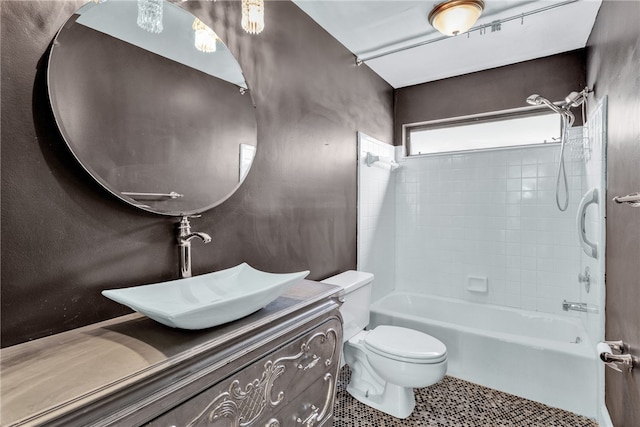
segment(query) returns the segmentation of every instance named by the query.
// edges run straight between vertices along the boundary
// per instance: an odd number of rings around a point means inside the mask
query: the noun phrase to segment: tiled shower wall
[[[552,313],[562,313],[561,300],[579,301],[581,291],[576,278],[580,268],[580,251],[575,221],[578,203],[582,195],[584,172],[583,161],[569,154],[565,157],[570,199],[568,210],[561,213],[555,205],[556,171],[560,148],[558,144],[548,146],[510,149],[410,158],[401,162],[402,168],[396,172],[396,289]],[[468,291],[470,276],[477,284],[486,278],[487,292]]]
[[[373,300],[378,299],[393,290],[395,279],[395,175],[398,171],[391,171],[385,160],[394,158],[394,147],[358,132],[358,240],[357,260],[358,270],[370,272],[376,275],[372,293]],[[380,157],[384,160],[367,167],[365,160],[367,152]]]
[[[560,149],[559,144],[543,146],[407,158],[398,157],[399,147],[395,147],[396,157],[400,159],[401,168],[393,172],[383,163],[367,166],[364,161],[367,152],[387,158],[393,158],[394,147],[364,135],[359,135],[358,269],[375,273],[374,301],[394,290],[432,294],[471,301],[586,318],[593,342],[601,339],[604,286],[604,204],[592,205],[587,210],[587,236],[600,244],[600,257],[595,260],[585,255],[579,246],[576,219],[580,198],[591,188],[598,187],[602,199],[606,190],[603,169],[605,162],[606,106],[597,110],[586,125],[591,148],[585,159],[579,143],[582,139],[582,128],[572,129],[565,155],[570,197],[568,211],[560,212],[555,203],[556,175]],[[563,299],[589,303],[598,313],[562,312]],[[593,283],[589,294],[577,278],[588,265]],[[477,284],[486,278],[487,292],[477,292]]]

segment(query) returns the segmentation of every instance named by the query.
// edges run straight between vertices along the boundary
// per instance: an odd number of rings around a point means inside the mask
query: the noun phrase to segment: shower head
[[[584,90],[580,92],[572,92],[565,98],[564,105],[565,108],[577,107],[581,105],[585,101],[586,97],[586,90]]]
[[[526,98],[526,102],[531,105],[545,105],[560,114],[564,114],[571,108],[580,106],[585,102],[590,91],[588,87],[585,87],[581,92],[571,92],[562,103],[558,103],[559,105],[554,104],[547,99],[537,94],[533,94]]]
[[[540,95],[536,94],[531,94],[526,100],[527,103],[531,105],[539,105],[543,102],[541,101],[542,97]]]
[[[567,209],[569,201],[568,197],[568,184],[566,174],[564,167],[564,153],[565,145],[568,133],[567,130],[573,125],[575,118],[570,108],[579,106],[586,101],[586,97],[589,91],[587,86],[581,92],[572,92],[566,97],[564,102],[557,105],[551,102],[547,99],[537,94],[533,94],[526,98],[526,102],[531,105],[544,105],[560,115],[561,117],[561,138],[560,161],[558,165],[558,170],[556,184],[556,203],[561,212]],[[565,196],[565,203],[561,205],[559,196],[560,192],[559,187],[560,187],[561,171],[564,178]],[[583,110],[583,118],[584,116],[584,108]]]
[[[564,109],[555,105],[547,99],[537,94],[533,94],[526,98],[526,102],[531,105],[545,105],[554,111],[559,114],[564,114]]]

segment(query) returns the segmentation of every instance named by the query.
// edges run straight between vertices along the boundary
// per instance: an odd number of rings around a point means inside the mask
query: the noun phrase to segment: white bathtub
[[[595,351],[580,320],[555,315],[488,305],[475,304],[446,298],[408,293],[394,292],[372,304],[370,327],[384,324],[407,327],[427,333],[439,339],[448,347],[448,374],[469,381],[592,418],[597,417],[597,364]]]

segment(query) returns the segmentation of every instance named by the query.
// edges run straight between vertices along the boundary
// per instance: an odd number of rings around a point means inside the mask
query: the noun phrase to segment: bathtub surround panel
[[[247,35],[240,27],[240,3],[233,1],[180,3],[184,7],[220,34],[242,67],[255,100],[260,144],[252,169],[238,192],[222,205],[194,220],[191,226],[212,236],[212,242],[194,249],[193,274],[207,273],[245,262],[260,270],[281,273],[311,269],[310,279],[322,278],[356,267],[357,176],[355,131],[362,128],[378,139],[392,141],[392,88],[366,66],[356,67],[349,52],[290,1],[268,2],[265,30],[258,36]],[[48,103],[46,87],[47,49],[58,29],[85,1],[1,1],[0,8],[2,39],[1,153],[2,195],[1,318],[3,347],[125,314],[129,311],[99,295],[101,290],[164,281],[177,278],[178,249],[175,240],[175,220],[155,216],[122,204],[92,181],[75,162],[55,127]]]
[[[358,254],[357,270],[373,273],[375,277],[372,293],[372,300],[375,301],[393,290],[395,279],[395,262],[389,262],[395,259],[395,176],[398,171],[391,171],[388,165],[381,163],[376,163],[370,166],[366,166],[366,157],[367,153],[390,159],[395,159],[395,150],[393,146],[377,140],[359,131],[358,138]]]
[[[579,300],[581,293],[576,281],[580,266],[580,250],[575,223],[578,203],[581,197],[584,168],[581,160],[565,156],[565,164],[569,186],[569,206],[566,212],[560,212],[555,205],[556,174],[560,148],[558,143],[546,146],[517,148],[405,158],[397,175],[396,196],[396,290],[449,297],[470,301],[551,313],[574,315],[562,311],[561,300]],[[478,292],[479,285],[469,285],[468,276],[488,279],[487,292]],[[581,133],[579,127],[571,133]]]
[[[594,105],[589,108],[587,123],[584,128],[589,148],[585,153],[585,175],[583,181],[582,193],[587,194],[595,188],[598,192],[599,202],[588,206],[586,210],[585,223],[586,236],[591,241],[597,244],[598,255],[595,259],[580,250],[580,267],[579,274],[584,279],[588,274],[588,282],[581,282],[579,277],[574,283],[580,290],[580,301],[594,307],[601,307],[595,312],[586,312],[581,315],[585,322],[586,328],[593,343],[597,343],[604,340],[605,314],[605,299],[606,215],[607,198],[606,175],[607,106],[607,97],[597,101],[591,100]],[[598,363],[597,368],[598,388],[598,402],[602,405],[605,400],[605,388],[604,383],[605,367],[604,363]],[[603,423],[603,418],[609,417],[599,412],[598,417],[604,427],[609,425]]]
[[[640,257],[640,209],[612,202],[612,198],[640,191],[640,120],[640,43],[640,28],[637,24],[640,17],[640,1],[604,1],[587,44],[587,74],[589,86],[596,89],[592,96],[597,102],[607,96],[608,111],[607,128],[607,180],[606,209],[607,213],[606,234],[606,338],[612,340],[623,340],[630,345],[632,354],[640,357],[640,311],[637,306],[640,299],[640,287],[638,281],[638,261]],[[606,404],[614,426],[630,426],[637,425],[640,412],[640,377],[636,371],[633,375],[619,373],[606,368]],[[590,102],[590,107],[596,107],[598,103]]]

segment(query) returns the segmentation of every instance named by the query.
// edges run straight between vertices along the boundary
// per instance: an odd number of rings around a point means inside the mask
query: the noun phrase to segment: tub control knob
[[[583,283],[585,288],[585,290],[588,294],[590,291],[591,279],[590,274],[590,270],[588,266],[586,268],[585,266],[585,270],[584,274],[580,273],[578,275],[578,279],[579,283]]]

